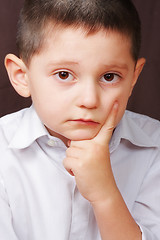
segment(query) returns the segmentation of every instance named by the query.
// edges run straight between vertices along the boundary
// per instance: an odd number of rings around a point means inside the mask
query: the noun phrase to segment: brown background
[[[133,92],[133,94],[129,101],[128,108],[133,111],[148,115],[152,117],[160,120],[160,63],[159,59],[160,55],[160,0],[133,0],[139,12],[141,18],[142,24],[142,43],[141,56],[145,57],[147,60],[145,67]],[[5,55],[8,53],[16,53],[15,39],[16,31],[16,26],[19,12],[21,7],[23,3],[23,0],[0,0],[0,116],[13,112],[22,108],[30,105],[30,99],[26,99],[19,96],[12,88],[10,84],[3,64]]]

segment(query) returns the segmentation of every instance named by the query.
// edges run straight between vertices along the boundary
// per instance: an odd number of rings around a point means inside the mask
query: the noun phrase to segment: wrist
[[[107,209],[111,209],[112,207],[114,208],[116,204],[120,203],[119,202],[120,197],[121,199],[121,195],[116,185],[115,183],[110,190],[108,188],[106,192],[103,191],[103,195],[102,193],[101,196],[97,196],[97,198],[95,198],[95,200],[91,202],[91,204],[94,210],[95,211],[99,209],[100,211],[101,207],[103,210],[105,207],[106,211]]]

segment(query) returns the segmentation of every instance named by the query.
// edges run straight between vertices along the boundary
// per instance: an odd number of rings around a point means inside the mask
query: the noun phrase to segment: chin
[[[94,138],[97,134],[95,133],[81,133],[77,134],[74,134],[70,135],[69,139],[72,141],[77,141],[90,140]]]

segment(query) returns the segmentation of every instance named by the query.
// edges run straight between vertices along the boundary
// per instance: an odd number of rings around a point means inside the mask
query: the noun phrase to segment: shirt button
[[[55,144],[54,140],[50,139],[48,141],[48,145],[52,147],[56,146],[55,145]]]

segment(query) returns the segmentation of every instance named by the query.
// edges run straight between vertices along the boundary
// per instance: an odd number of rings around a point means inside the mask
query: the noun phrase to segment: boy
[[[0,138],[1,144],[0,177],[0,237],[4,240],[69,240],[134,240],[155,240],[160,238],[160,190],[156,187],[160,181],[160,125],[158,121],[133,113],[125,111],[128,99],[145,62],[143,58],[138,59],[140,44],[140,23],[138,15],[131,1],[127,0],[26,0],[21,14],[17,39],[20,57],[10,54],[6,56],[5,63],[12,85],[20,95],[26,97],[31,96],[33,104],[29,109],[25,109],[2,118],[0,122],[1,130]]]

